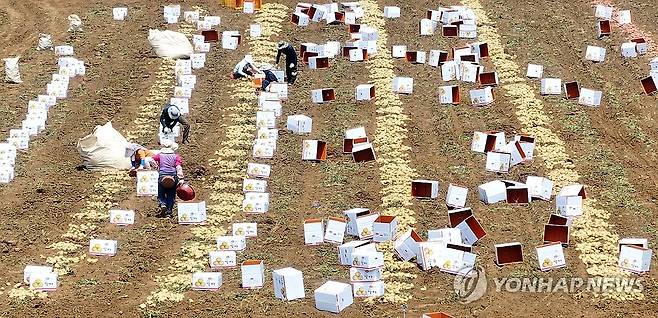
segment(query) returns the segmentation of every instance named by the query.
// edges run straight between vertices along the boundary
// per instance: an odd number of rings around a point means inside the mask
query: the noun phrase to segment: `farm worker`
[[[262,87],[260,88],[264,91],[267,91],[267,87],[269,86],[271,82],[275,82],[279,81],[275,74],[271,71],[271,65],[267,64],[262,64],[260,67],[260,71],[264,74],[264,78],[262,82]]]
[[[126,146],[126,154],[130,156],[133,169],[141,168],[145,168],[148,163],[147,161],[152,160],[151,157],[155,154],[143,146],[139,144],[135,143],[128,143]],[[142,163],[142,161],[143,160],[146,162]]]
[[[180,123],[183,129],[182,143],[185,144],[189,142],[189,136],[190,126],[186,116],[182,115],[180,110],[176,105],[167,104],[163,110],[160,117],[160,122],[162,126],[162,133],[171,132],[178,123]]]
[[[235,65],[231,78],[236,79],[251,77],[260,72],[253,64],[251,55],[245,55],[245,57]]]
[[[176,199],[176,188],[180,181],[184,178],[182,166],[182,157],[176,153],[177,145],[169,140],[163,140],[163,147],[158,154],[153,155],[153,162],[157,165],[159,173],[158,186],[158,198],[160,214],[169,217],[173,217],[173,209]]]
[[[290,43],[283,41],[278,41],[278,50],[276,58],[276,64],[279,64],[281,54],[284,54],[286,57],[286,74],[287,80],[289,84],[294,84],[297,77],[297,55],[294,48]]]

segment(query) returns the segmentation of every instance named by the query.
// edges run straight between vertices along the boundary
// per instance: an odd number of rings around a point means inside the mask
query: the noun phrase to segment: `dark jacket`
[[[168,111],[169,107],[171,107],[174,105],[169,105],[164,108],[161,114],[160,118],[160,122],[163,127],[163,133],[165,128],[173,129],[179,122],[182,127],[182,133],[183,143],[187,143],[189,141],[189,137],[190,125],[185,116],[181,114],[178,119],[173,119],[169,117]]]
[[[286,57],[286,68],[290,67],[290,64],[294,64],[296,68],[297,62],[297,54],[295,50],[291,44],[288,44],[288,46],[278,50],[276,58],[276,64],[278,64],[279,63],[281,54],[284,54]]]

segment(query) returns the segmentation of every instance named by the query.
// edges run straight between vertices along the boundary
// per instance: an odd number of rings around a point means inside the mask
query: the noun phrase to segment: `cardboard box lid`
[[[395,220],[395,216],[380,215],[375,221],[375,223],[390,223],[394,221]]]
[[[263,261],[261,260],[245,260],[242,264],[242,266],[248,266],[259,265],[263,265]]]

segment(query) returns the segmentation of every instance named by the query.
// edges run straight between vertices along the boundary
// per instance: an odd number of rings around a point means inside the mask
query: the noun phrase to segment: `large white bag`
[[[5,81],[8,83],[22,83],[20,76],[19,67],[19,63],[18,63],[20,56],[12,58],[4,58],[3,60],[5,63]]]
[[[184,34],[167,30],[163,31],[155,29],[150,29],[148,39],[155,52],[159,57],[175,59],[184,58],[189,58],[190,55],[194,53],[194,48],[188,39]]]
[[[130,158],[125,156],[127,141],[120,133],[113,128],[111,122],[109,122],[102,126],[96,126],[93,133],[79,140],[77,146],[78,151],[83,161],[83,165],[87,168],[92,170],[111,169],[130,169],[131,165]]]
[[[82,22],[78,15],[72,14],[67,17],[67,19],[69,22],[69,27],[68,32],[74,31],[72,32],[81,31],[82,29]]]

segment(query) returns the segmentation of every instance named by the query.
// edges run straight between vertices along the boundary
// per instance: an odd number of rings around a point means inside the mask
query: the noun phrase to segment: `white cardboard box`
[[[276,116],[275,112],[269,111],[257,111],[256,116],[256,126],[259,128],[276,128]]]
[[[343,243],[347,221],[343,218],[329,217],[327,221],[325,234],[324,236],[324,240],[331,243],[338,244],[343,244]]]
[[[631,11],[629,10],[619,10],[617,16],[617,20],[620,25],[631,24]]]
[[[303,279],[303,273],[300,271],[291,267],[283,268],[282,269],[274,270],[272,274],[273,280],[274,294],[276,298],[283,300],[292,300],[305,298],[304,284]]]
[[[306,245],[318,245],[323,243],[324,233],[323,227],[323,223],[321,219],[308,219],[304,221],[304,240]]]
[[[425,36],[434,35],[437,26],[437,22],[429,19],[421,19],[419,26],[420,34],[421,36]]]
[[[551,198],[553,186],[553,182],[546,178],[535,176],[528,176],[526,180],[526,185],[528,186],[529,192],[531,197],[547,201],[549,201]]]
[[[405,94],[412,94],[413,92],[413,83],[414,79],[409,77],[394,77],[393,80],[392,86],[393,90],[394,93]]]
[[[460,93],[458,85],[454,85],[450,86],[439,86],[439,102],[442,104],[451,104],[456,105],[460,103],[461,99]]]
[[[249,163],[247,169],[247,174],[249,177],[256,178],[263,178],[267,179],[270,177],[271,171],[271,166],[267,164]]]
[[[394,243],[394,251],[401,260],[408,261],[417,256],[419,252],[419,244],[423,241],[414,230],[410,230],[400,236]]]
[[[310,117],[303,115],[291,115],[293,116],[288,116],[287,121],[287,129],[291,131],[296,134],[301,134],[310,133],[312,128],[312,120]]]
[[[543,66],[541,65],[532,64],[528,64],[526,76],[530,78],[542,78],[543,76]]]
[[[111,240],[91,239],[89,245],[89,254],[97,256],[114,256],[117,251],[117,247],[118,245],[116,240]]]
[[[583,185],[575,184],[563,187],[556,197],[556,209],[560,215],[571,217],[578,216],[582,214],[582,202],[586,197],[586,193]]]
[[[366,269],[362,268],[350,267],[350,282],[373,282],[378,281],[382,279],[382,268]]]
[[[502,150],[505,145],[505,133],[503,132],[492,131],[484,132],[479,132],[475,131],[473,135],[471,146],[471,151],[482,153],[486,153],[492,151],[498,150]]]
[[[308,15],[301,13],[296,13],[293,13],[291,20],[292,22],[298,26],[308,26],[310,19]]]
[[[352,287],[348,284],[332,281],[328,281],[314,291],[315,305],[318,310],[327,311],[335,313],[339,313],[344,309],[353,303]]]
[[[478,186],[480,200],[486,204],[491,204],[507,200],[506,199],[506,187],[503,181],[495,180]]]
[[[178,224],[205,224],[207,220],[206,207],[205,201],[191,203],[193,202],[179,202],[177,208]]]
[[[335,100],[335,90],[332,88],[324,88],[322,89],[317,89],[311,90],[311,95],[313,104],[314,103],[324,103],[329,102]]]
[[[243,181],[243,185],[242,189],[244,193],[249,192],[266,193],[267,191],[267,181],[263,180],[251,179],[244,179]]]
[[[400,16],[400,8],[395,6],[385,6],[384,9],[384,17],[387,18],[399,18]]]
[[[384,296],[384,290],[385,290],[383,281],[377,281],[375,282],[358,282],[352,283],[353,287],[353,293],[354,297],[379,297]]]
[[[511,158],[511,154],[503,152],[492,151],[487,153],[487,156],[485,170],[498,173],[508,173],[509,171]]]
[[[110,217],[110,222],[111,224],[122,225],[130,225],[134,224],[135,219],[135,215],[133,210],[111,210],[109,211]]]
[[[197,272],[192,274],[191,282],[193,290],[218,290],[221,286],[223,282],[222,277],[222,273],[216,272]]]
[[[364,239],[370,239],[374,237],[373,226],[375,221],[380,215],[377,213],[371,213],[369,214],[363,215],[356,217],[355,223],[359,239],[363,240]]]
[[[566,266],[566,261],[564,255],[562,244],[559,242],[555,242],[536,247],[537,259],[539,263],[539,267],[541,271],[547,271],[553,269],[561,268]]]
[[[356,86],[356,88],[355,97],[357,101],[365,101],[370,100],[375,97],[375,86],[372,84],[361,84]]]
[[[384,265],[384,256],[382,252],[371,251],[371,250],[356,249],[356,250],[352,252],[352,265],[353,267],[369,269],[381,267]]]
[[[611,7],[606,6],[602,5],[596,5],[595,10],[595,16],[597,19],[604,20],[611,20],[612,16],[613,8]]]
[[[447,192],[446,201],[446,205],[457,208],[461,208],[465,207],[468,192],[468,188],[461,187],[453,185],[454,184],[449,184]]]
[[[443,229],[428,230],[428,242],[441,241],[445,243],[458,244],[462,244],[462,240],[461,231],[459,228],[441,228]]]
[[[243,251],[246,247],[246,236],[220,236],[216,238],[217,247],[219,251]]]
[[[327,156],[327,146],[325,142],[317,140],[304,140],[302,150],[302,160],[313,161],[325,161]]]
[[[29,277],[29,288],[33,290],[42,291],[53,291],[57,289],[58,285],[58,274],[53,272],[48,273],[46,272],[38,272],[32,273]]]
[[[370,213],[368,209],[362,208],[354,208],[352,209],[343,211],[343,214],[345,214],[348,220],[348,223],[346,229],[346,233],[349,235],[358,236],[359,233],[358,233],[356,225],[356,218],[359,216],[365,215]]]
[[[209,254],[209,264],[211,269],[216,269],[229,268],[237,266],[237,257],[235,251],[211,251]]]
[[[541,78],[540,90],[540,94],[543,95],[561,95],[562,93],[562,83],[561,79],[555,78],[543,78],[542,80]]]
[[[494,102],[493,91],[493,87],[485,87],[480,89],[474,89],[469,91],[471,102],[473,106],[486,106]]]
[[[585,59],[595,62],[602,62],[605,60],[606,50],[605,48],[594,46],[587,46]]]
[[[113,19],[119,21],[125,20],[125,19],[127,16],[128,12],[128,8],[126,7],[115,7],[117,8],[113,8]]]
[[[359,240],[355,241],[351,241],[338,246],[338,251],[340,263],[342,265],[352,265],[353,261],[353,253],[359,251],[369,251],[376,252],[376,245],[365,240]]]
[[[599,107],[601,102],[602,96],[602,92],[585,88],[581,88],[580,93],[580,95],[578,103],[582,105],[593,107]]]
[[[269,193],[246,193],[243,202],[243,212],[250,214],[260,214],[268,212],[269,208]]]
[[[391,51],[392,57],[395,58],[406,58],[407,46],[405,45],[393,45]]]
[[[374,234],[373,239],[374,242],[382,242],[394,240],[397,232],[397,220],[395,216],[389,216],[381,215],[373,222],[373,230]]]
[[[627,42],[621,44],[621,55],[624,57],[630,57],[630,58],[639,56],[638,55],[637,48],[637,44],[634,42]]]
[[[423,180],[419,179],[417,180],[413,180],[411,186],[411,195],[416,198],[433,199],[438,197],[439,185],[439,181],[431,180]]]
[[[434,267],[440,266],[440,260],[441,254],[446,253],[446,243],[442,241],[433,241],[431,242],[423,242],[419,243],[419,248],[416,261],[420,268],[425,271],[430,269]]]
[[[632,245],[621,245],[620,251],[618,265],[621,269],[640,274],[647,272],[650,270],[652,251],[653,250],[645,248]]]
[[[247,260],[242,263],[241,267],[242,287],[245,288],[262,288],[264,283],[264,262],[261,260]]]
[[[236,223],[232,224],[232,232],[233,236],[244,236],[248,238],[251,237],[256,237],[257,235],[257,223]]]
[[[49,266],[27,265],[24,270],[24,274],[23,281],[24,283],[29,284],[31,275],[36,274],[44,274],[53,273],[53,267]]]
[[[446,82],[454,80],[455,80],[462,77],[457,75],[458,74],[460,70],[460,64],[454,61],[445,61],[441,66],[441,72],[442,80]]]
[[[435,67],[437,67],[441,64],[447,61],[448,53],[449,52],[438,50],[430,50],[428,60],[428,65]]]

